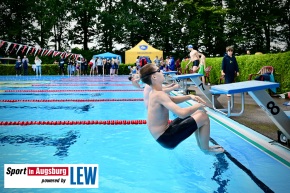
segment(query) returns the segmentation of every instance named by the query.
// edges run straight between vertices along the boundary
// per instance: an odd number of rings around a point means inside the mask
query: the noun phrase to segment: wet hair
[[[146,65],[142,67],[140,71],[141,77],[142,82],[148,84],[148,85],[152,85],[151,76],[152,75],[148,75],[154,72],[155,70],[155,65],[151,64],[146,64]]]
[[[233,47],[232,46],[229,46],[227,47],[226,48],[227,53],[229,51],[234,51]]]
[[[134,77],[130,76],[128,78],[129,81],[132,81],[132,78]]]

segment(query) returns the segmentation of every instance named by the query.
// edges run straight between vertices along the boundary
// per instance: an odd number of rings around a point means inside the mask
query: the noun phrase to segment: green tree
[[[75,0],[71,0],[70,7],[71,5],[71,18],[76,21],[76,24],[73,30],[74,33],[71,33],[70,39],[73,39],[73,42],[79,44],[83,44],[83,48],[84,50],[88,50],[88,43],[92,41],[94,37],[96,30],[96,20],[98,12],[98,7],[100,7],[101,6],[99,1],[93,0],[87,0],[81,1]]]

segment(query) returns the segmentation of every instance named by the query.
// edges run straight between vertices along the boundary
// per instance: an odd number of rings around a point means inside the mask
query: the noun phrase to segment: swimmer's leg
[[[210,121],[208,115],[204,112],[200,110],[198,111],[196,111],[192,116],[195,120],[197,124],[198,129],[199,128],[195,133],[197,140],[198,145],[201,149],[202,150],[207,152],[211,152],[215,153],[215,154],[224,152],[224,149],[221,147],[214,146],[210,147],[209,145],[210,131]]]
[[[198,69],[198,66],[193,66],[192,69],[193,73],[196,73]]]

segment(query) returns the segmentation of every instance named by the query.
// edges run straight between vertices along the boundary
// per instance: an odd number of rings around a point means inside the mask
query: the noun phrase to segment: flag
[[[19,44],[19,46],[16,52],[16,55],[20,49],[21,49],[23,45]]]
[[[33,54],[33,53],[35,49],[35,47],[33,47],[31,52],[29,53],[32,54]]]
[[[26,45],[25,45],[22,51],[22,55],[27,47]]]
[[[38,55],[39,55],[42,49],[43,48],[39,48]]]
[[[28,46],[28,48],[26,54],[27,55],[31,47],[32,46]]]
[[[7,42],[8,44],[5,52],[7,52],[11,44],[11,42]]]
[[[15,48],[18,44],[14,43],[14,45],[11,51],[9,52],[12,53]]]
[[[0,46],[0,48],[4,45],[5,41],[2,40]]]

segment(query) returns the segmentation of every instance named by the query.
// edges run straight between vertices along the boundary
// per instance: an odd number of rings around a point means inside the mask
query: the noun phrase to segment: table
[[[261,81],[251,80],[252,81],[247,81],[220,85],[216,85],[211,87],[211,92],[214,94],[233,94],[231,95],[240,93],[242,97],[241,96],[242,104],[242,110],[244,107],[244,99],[243,95],[247,92],[254,100],[266,113],[269,117],[287,138],[290,139],[290,120],[286,114],[275,102],[272,98],[265,90],[268,89],[280,87],[279,83],[265,81]],[[230,105],[228,102],[228,111],[227,115],[230,116],[232,115]],[[213,108],[218,111],[220,110],[215,107],[215,105],[213,101]],[[233,101],[229,102],[233,104]],[[240,116],[243,113],[239,113]]]

